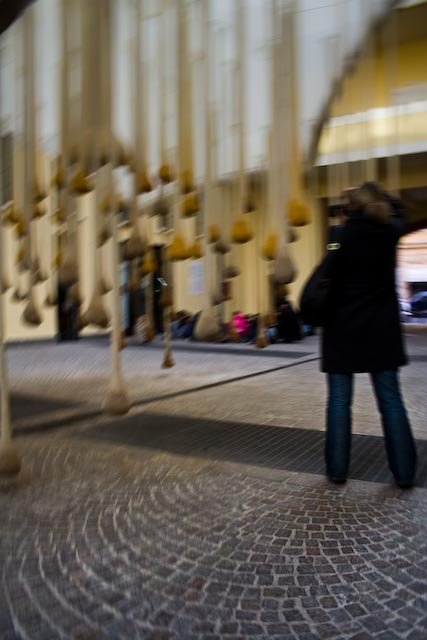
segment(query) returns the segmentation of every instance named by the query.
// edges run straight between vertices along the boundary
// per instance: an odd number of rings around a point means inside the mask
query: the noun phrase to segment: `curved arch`
[[[20,15],[24,11],[28,5],[32,4],[36,0],[0,0],[0,34],[4,32]]]
[[[408,235],[424,229],[427,229],[427,215],[426,213],[426,217],[421,219],[416,220],[408,223],[405,231],[405,235]]]
[[[371,25],[367,28],[360,41],[353,51],[348,56],[342,68],[340,76],[332,83],[329,95],[320,111],[317,121],[314,123],[306,160],[306,170],[309,172],[315,164],[318,146],[323,129],[329,118],[332,106],[335,99],[340,93],[345,77],[352,72],[363,53],[367,43],[372,35],[379,31],[383,26],[390,13],[399,5],[399,0],[389,0],[381,14],[373,19]]]

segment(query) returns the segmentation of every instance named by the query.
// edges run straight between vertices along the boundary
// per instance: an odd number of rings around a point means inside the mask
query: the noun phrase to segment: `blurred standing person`
[[[345,225],[352,213],[358,210],[358,204],[356,196],[357,189],[353,187],[343,191],[341,195],[341,204],[337,207],[337,211],[334,216],[337,221],[338,219],[338,224],[334,224],[329,227],[328,240],[329,243],[339,242]]]
[[[354,374],[366,372],[370,374],[382,422],[389,465],[399,487],[407,488],[413,485],[416,469],[416,448],[399,386],[398,369],[407,363],[399,318],[399,308],[395,283],[396,249],[402,228],[401,216],[394,207],[392,212],[389,201],[375,184],[367,183],[352,193],[352,209],[342,231],[329,271],[331,286],[330,306],[324,326],[322,342],[322,370],[327,373],[328,389],[327,425],[325,452],[327,476],[334,482],[346,482],[350,460],[351,438],[351,410]]]
[[[277,330],[279,339],[286,343],[288,343],[301,340],[301,330],[297,316],[290,302],[285,299],[282,304],[281,304],[277,314]]]

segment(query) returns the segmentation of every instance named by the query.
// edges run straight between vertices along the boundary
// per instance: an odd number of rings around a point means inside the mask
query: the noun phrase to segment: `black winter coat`
[[[349,219],[341,231],[341,248],[335,251],[330,273],[332,284],[330,306],[322,337],[322,371],[333,373],[375,372],[399,368],[407,362],[404,348],[399,316],[399,309],[395,282],[396,248],[400,235],[399,230],[395,225],[378,222],[360,213]]]

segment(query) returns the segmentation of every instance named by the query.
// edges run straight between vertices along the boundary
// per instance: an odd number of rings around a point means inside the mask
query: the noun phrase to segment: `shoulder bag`
[[[331,291],[332,287],[331,276],[331,270],[332,264],[336,259],[337,253],[341,246],[339,242],[334,242],[327,245],[327,253],[320,264],[314,270],[307,281],[301,294],[300,301],[300,311],[303,318],[306,323],[314,327],[321,327],[325,324],[330,306]]]

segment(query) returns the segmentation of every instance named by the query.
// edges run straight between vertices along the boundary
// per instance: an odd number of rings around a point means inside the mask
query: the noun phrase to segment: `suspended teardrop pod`
[[[70,286],[78,282],[79,277],[78,272],[78,266],[74,250],[74,244],[70,238],[67,238],[65,246],[60,258],[61,261],[59,266],[58,277],[59,282],[63,285]]]
[[[278,248],[279,240],[277,233],[272,233],[267,236],[264,242],[262,248],[262,256],[265,260],[270,261],[274,260],[276,256]]]
[[[224,255],[230,252],[232,250],[231,249],[230,245],[220,239],[215,243],[214,250],[217,254]]]
[[[191,57],[189,49],[188,22],[189,19],[187,5],[184,3],[177,3],[177,22],[178,34],[177,41],[178,49],[177,53],[178,79],[178,103],[177,107],[178,119],[178,173],[181,190],[183,194],[189,194],[195,190],[194,177],[193,148],[193,134],[192,83],[191,72],[192,68]]]
[[[103,296],[111,292],[112,290],[112,285],[108,282],[104,279],[106,278],[101,277],[100,284],[100,292],[102,296]]]
[[[51,237],[52,233],[51,216],[46,215],[43,219],[36,222],[35,227],[35,234],[37,246],[37,259],[38,261],[36,273],[36,281],[40,283],[49,282],[51,278],[50,266],[51,260]],[[49,198],[48,204],[49,210],[51,206],[51,198]]]
[[[71,178],[69,185],[70,191],[76,195],[85,195],[93,191],[93,185],[85,175],[82,169],[77,169],[74,174]]]
[[[209,244],[214,244],[220,240],[220,233],[219,228],[217,224],[214,224],[209,226],[208,233],[208,240]]]
[[[62,161],[60,155],[56,160],[56,166],[54,174],[51,181],[51,185],[59,191],[64,188],[65,188],[66,184],[66,172],[63,166]]]
[[[48,281],[48,275],[46,269],[43,268],[41,257],[45,252],[40,248],[41,240],[45,238],[47,230],[43,229],[42,238],[40,238],[40,226],[44,221],[33,220],[32,224],[33,230],[33,237],[32,239],[34,247],[31,269],[32,269],[34,285]]]
[[[84,326],[93,325],[103,329],[107,328],[110,322],[110,317],[104,304],[102,297],[104,294],[102,290],[102,278],[101,247],[95,246],[93,252],[93,278],[94,278],[92,298],[86,311],[82,314],[81,319]],[[102,168],[97,171],[95,189],[95,201],[91,209],[94,238],[98,236],[99,211],[102,200],[102,187],[105,181],[105,173],[106,169]]]
[[[191,259],[194,260],[199,260],[203,257],[204,253],[203,254],[203,249],[199,240],[195,240],[195,241],[189,248],[189,254]]]
[[[295,242],[299,240],[298,234],[294,229],[290,227],[288,230],[288,243],[290,244]]]
[[[310,223],[310,212],[303,189],[301,152],[299,136],[300,128],[299,81],[296,55],[298,50],[297,33],[297,12],[295,2],[293,2],[283,15],[282,48],[286,66],[287,81],[286,90],[287,114],[288,120],[283,124],[288,129],[287,133],[288,147],[285,151],[287,158],[287,167],[289,178],[289,192],[290,196],[287,203],[289,225],[299,227],[304,226]],[[337,55],[337,60],[341,57]]]
[[[288,203],[288,213],[289,223],[293,226],[299,227],[309,224],[310,218],[308,205],[304,202],[295,198],[291,198]]]
[[[58,239],[57,232],[54,228],[51,233],[50,242],[50,249],[49,254],[50,264],[49,283],[48,292],[44,302],[47,307],[55,307],[58,302],[57,290],[58,286],[57,280],[58,264],[56,257],[55,257],[58,250]]]
[[[11,288],[11,284],[9,280],[8,281],[7,276],[2,276],[2,279],[0,283],[0,292],[3,294],[7,292]]]
[[[145,255],[141,268],[141,271],[144,276],[151,274],[156,270],[156,263],[154,259],[151,251]]]
[[[10,299],[12,303],[19,303],[27,299],[28,295],[27,276],[27,270],[23,268],[22,263],[24,255],[24,249],[23,245],[21,240],[21,242],[15,257],[15,265],[16,265],[14,281],[14,290],[12,295]]]
[[[141,268],[141,273],[144,278],[144,290],[146,311],[145,316],[145,324],[144,329],[143,342],[149,342],[153,340],[155,336],[153,317],[153,275],[156,270],[157,266],[151,250],[144,256]]]
[[[183,197],[181,205],[182,217],[187,218],[193,217],[199,212],[200,208],[200,203],[199,198],[197,193],[193,192],[189,193]]]
[[[130,155],[124,145],[120,141],[116,141],[116,151],[117,153],[115,163],[116,161],[115,167],[119,168],[126,166],[130,164]]]
[[[47,193],[44,192],[41,188],[38,182],[37,181],[33,188],[33,201],[36,206],[41,204],[47,197]],[[36,210],[37,212],[37,207]]]
[[[25,14],[24,21],[24,94],[25,99],[24,110],[24,139],[25,143],[24,156],[24,200],[23,207],[26,233],[23,238],[24,251],[23,266],[30,270],[29,279],[29,289],[28,298],[22,314],[22,321],[31,326],[39,326],[43,320],[38,304],[36,292],[36,285],[40,278],[40,263],[37,254],[37,223],[33,218],[33,211],[35,195],[34,190],[34,181],[36,170],[36,146],[37,142],[36,129],[35,71],[34,64],[35,53],[34,42],[34,13],[32,9]]]
[[[143,257],[146,252],[148,248],[146,240],[142,238],[139,229],[137,217],[136,213],[131,214],[132,222],[132,230],[131,234],[129,238],[125,243],[123,249],[123,259],[128,260],[132,260],[138,258]]]
[[[223,279],[226,280],[230,280],[239,276],[240,274],[240,269],[237,267],[232,265],[228,265],[223,271]]]
[[[1,268],[0,289],[0,293],[4,293],[8,291],[11,287],[11,279],[8,273],[8,251],[10,244],[6,241],[3,246],[0,254]],[[10,235],[10,230],[2,230],[2,237],[4,238],[6,234]]]
[[[172,342],[171,319],[171,310],[173,303],[173,294],[171,286],[163,287],[160,299],[160,305],[163,310],[163,344],[164,342],[163,359],[161,368],[166,369],[174,367],[175,363],[172,353]],[[164,267],[164,279],[170,282],[172,278],[168,277],[168,273],[171,269],[171,258],[167,258]],[[178,190],[178,186],[176,186],[176,193]],[[177,207],[177,201],[174,206]]]
[[[162,183],[167,184],[173,181],[174,177],[171,166],[167,163],[163,163],[160,167],[159,172],[159,177],[162,182]]]
[[[5,205],[2,210],[2,222],[3,226],[12,226],[16,225],[19,221],[21,216],[16,210],[13,201]]]
[[[167,41],[167,33],[166,22],[167,16],[165,0],[161,0],[161,7],[160,14],[158,19],[160,23],[159,27],[158,48],[158,59],[159,93],[158,102],[160,110],[159,126],[160,166],[158,171],[158,175],[162,185],[170,184],[174,179],[174,174],[168,158],[167,137],[167,121],[166,98],[166,77],[165,54],[165,49]]]
[[[22,276],[21,278],[18,274],[18,282],[16,286],[10,299],[12,303],[19,303],[27,299],[28,298],[28,294],[25,287],[24,283],[22,283]]]
[[[43,323],[43,319],[35,297],[34,283],[33,278],[30,282],[30,289],[27,303],[25,307],[22,315],[22,319],[27,325],[32,326],[39,326]]]
[[[135,186],[137,195],[148,193],[153,190],[153,185],[149,177],[148,164],[148,141],[149,132],[148,121],[149,105],[147,93],[148,63],[145,42],[146,37],[145,22],[145,16],[141,14],[141,9],[143,5],[138,0],[136,11],[136,19],[137,31],[136,35],[134,68],[135,74],[135,129],[134,133],[135,137],[135,161],[136,167]]]
[[[78,282],[70,287],[69,288],[67,292],[67,296],[70,302],[71,302],[77,306],[80,307],[82,303],[82,298],[79,285]]]
[[[273,62],[272,130],[275,134],[271,136],[272,172],[271,170],[273,208],[276,213],[279,236],[279,243],[274,262],[273,278],[277,284],[289,284],[296,278],[296,270],[289,251],[288,240],[289,227],[288,223],[287,212],[283,212],[283,203],[288,190],[289,162],[288,144],[290,132],[290,54],[289,50],[290,44],[288,40],[289,35],[288,30],[289,10],[285,9],[278,13],[276,1],[274,2],[272,15],[274,39],[272,44]]]
[[[173,304],[173,263],[187,259],[189,256],[187,247],[184,238],[179,232],[175,232],[171,244],[166,248],[163,269],[163,278],[167,283],[168,286],[163,286],[160,298],[160,305],[163,310],[163,360],[161,366],[163,368],[171,368],[176,365],[172,353],[171,309]],[[179,216],[179,199],[180,197],[178,181],[174,186],[172,213],[173,222],[174,224]]]
[[[231,239],[234,244],[245,244],[253,239],[253,234],[246,220],[242,218],[236,218],[231,230]]]
[[[234,218],[234,222],[231,229],[231,241],[235,244],[245,244],[253,239],[253,233],[245,216],[248,202],[247,191],[246,172],[246,134],[245,91],[246,87],[245,80],[245,46],[246,24],[246,15],[243,6],[242,0],[237,0],[236,5],[235,23],[237,48],[236,67],[236,92],[237,118],[238,116],[237,129],[238,133],[237,140],[238,145],[237,152],[238,175],[237,184],[237,204]]]
[[[175,367],[175,361],[172,354],[172,344],[171,321],[171,305],[165,305],[163,314],[164,332],[164,349],[163,360],[161,366],[162,369],[167,369]]]
[[[176,232],[171,243],[166,250],[166,259],[172,262],[176,262],[188,259],[188,249],[186,245],[183,237],[181,233]]]

